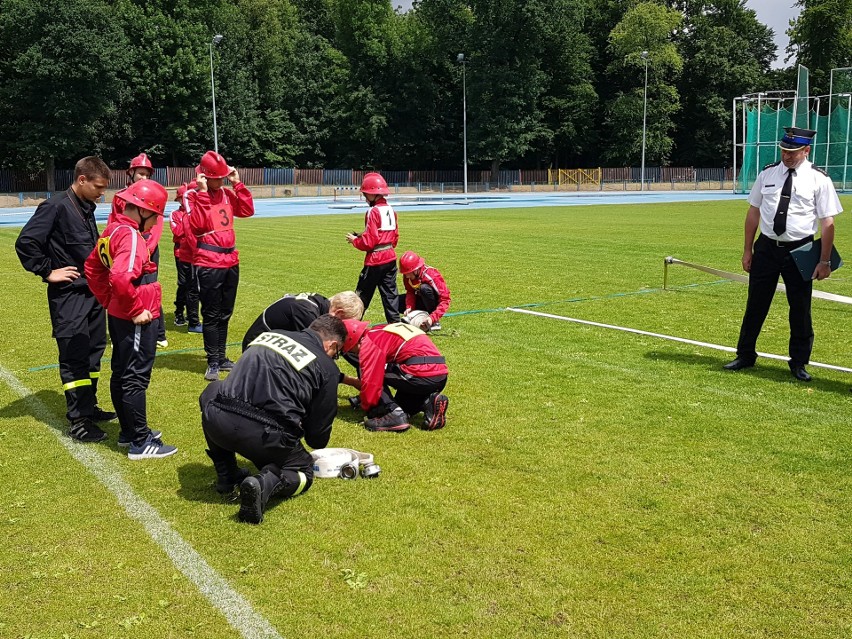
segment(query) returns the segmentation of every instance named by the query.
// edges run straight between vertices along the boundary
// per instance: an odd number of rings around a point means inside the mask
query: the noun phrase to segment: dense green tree
[[[142,151],[161,161],[174,165],[195,161],[212,140],[212,115],[210,104],[209,65],[206,44],[209,40],[208,29],[196,20],[186,20],[181,7],[175,16],[170,15],[154,3],[137,4],[129,0],[120,0],[112,5],[113,20],[124,33],[133,34],[127,44],[127,63],[116,69],[122,86],[116,96],[117,116],[103,124],[111,133],[114,157],[122,162]]]
[[[610,101],[606,108],[605,137],[603,145],[603,159],[610,164],[637,165],[642,153],[643,111],[647,105],[646,164],[667,164],[673,145],[674,117],[681,105],[675,83],[683,66],[683,60],[672,40],[672,34],[681,26],[682,18],[681,13],[655,2],[641,2],[628,10],[610,34],[608,50],[612,59],[606,73],[612,82],[623,88]],[[647,101],[644,94],[647,76]]]
[[[0,0],[0,127],[0,163],[5,166],[33,169],[46,167],[52,170],[54,162],[71,163],[80,156],[103,151],[104,142],[100,123],[116,114],[116,97],[121,90],[117,70],[130,62],[127,56],[127,40],[122,30],[112,21],[107,4],[94,0],[69,0],[59,3],[33,2],[26,0]]]
[[[797,0],[796,4],[802,9],[797,19],[793,21],[789,31],[790,39],[787,52],[798,63],[808,67],[810,74],[810,95],[824,95],[829,92],[830,69],[852,66],[852,0]]]
[[[674,163],[686,166],[715,166],[728,163],[732,153],[731,116],[732,100],[737,96],[760,90],[775,57],[772,31],[758,21],[755,12],[746,6],[746,0],[693,0],[679,3],[684,13],[684,27],[680,30],[676,39],[684,59],[684,70],[677,85],[683,108],[676,118],[677,130]]]

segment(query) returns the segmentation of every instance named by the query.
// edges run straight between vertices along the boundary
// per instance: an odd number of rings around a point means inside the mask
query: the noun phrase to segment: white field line
[[[222,613],[232,627],[245,639],[265,638],[272,639],[283,639],[265,618],[255,611],[249,602],[206,562],[204,558],[165,521],[154,507],[137,494],[122,476],[120,469],[108,458],[98,452],[95,445],[78,443],[63,435],[60,428],[54,426],[58,420],[46,405],[42,402],[7,369],[0,365],[0,377],[15,393],[28,402],[34,416],[44,423],[60,444],[113,494],[129,516],[142,524],[148,534],[169,558],[178,570],[192,582],[212,605]]]
[[[507,307],[507,311],[527,314],[565,321],[592,326],[616,330],[698,346],[735,353],[736,349],[731,347],[693,340],[685,338],[656,333],[625,327],[584,320],[523,309]],[[810,366],[834,370],[843,372],[852,373],[852,369],[845,367],[811,361],[808,365]],[[757,352],[758,356],[787,362],[789,357],[780,355]]]

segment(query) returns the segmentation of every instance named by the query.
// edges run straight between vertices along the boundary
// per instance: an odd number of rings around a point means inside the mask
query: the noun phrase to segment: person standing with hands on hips
[[[235,246],[234,217],[246,218],[254,215],[253,197],[250,191],[240,180],[238,171],[228,165],[224,157],[213,151],[207,151],[196,168],[197,191],[190,190],[186,192],[189,226],[196,239],[193,261],[199,285],[199,294],[203,324],[203,338],[208,366],[204,376],[207,381],[218,380],[220,370],[230,371],[235,364],[226,357],[228,325],[234,309],[239,279],[239,254]],[[223,187],[225,178],[230,179],[233,189]]]
[[[780,275],[785,285],[789,309],[789,367],[794,378],[806,382],[812,378],[805,368],[810,358],[814,337],[811,312],[812,279],[822,280],[830,276],[830,259],[834,238],[834,216],[843,211],[830,176],[807,160],[816,131],[788,126],[780,143],[782,161],[767,166],[758,174],[748,199],[750,205],[745,218],[745,239],[742,266],[749,275],[748,297],[737,348],[737,357],[723,368],[734,371],[754,366],[757,357],[756,342],[769,310]],[[810,280],[804,280],[790,254],[791,250],[812,242],[819,225],[821,238],[821,256]],[[760,234],[755,242],[755,235],[759,228]]]
[[[396,254],[394,250],[398,242],[397,214],[387,202],[385,196],[389,194],[387,183],[379,173],[372,172],[365,175],[360,189],[371,208],[365,214],[365,230],[360,233],[347,233],[346,240],[357,249],[366,252],[364,266],[360,274],[356,290],[363,303],[366,312],[378,286],[387,323],[399,323],[400,317],[397,302],[398,297],[397,282]]]
[[[15,247],[21,263],[26,270],[40,277],[47,285],[47,297],[52,327],[52,337],[57,341],[59,370],[65,396],[70,437],[81,442],[100,442],[108,436],[95,422],[115,420],[115,413],[102,410],[97,404],[97,384],[100,374],[100,361],[106,346],[106,315],[103,308],[90,291],[84,275],[84,262],[95,246],[99,233],[95,219],[96,201],[103,196],[111,177],[110,169],[99,157],[89,156],[81,159],[75,165],[73,182],[69,189],[41,203],[19,234]]]

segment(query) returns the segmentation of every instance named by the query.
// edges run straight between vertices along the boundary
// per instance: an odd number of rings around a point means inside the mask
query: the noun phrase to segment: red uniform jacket
[[[146,310],[150,311],[154,318],[159,318],[162,294],[159,282],[147,280],[149,275],[156,274],[156,265],[151,262],[149,249],[135,222],[118,212],[101,235],[93,251],[86,260],[84,267],[89,287],[97,299],[110,315],[119,319],[130,320]]]
[[[406,311],[415,309],[418,290],[422,284],[426,284],[433,288],[439,295],[439,301],[435,310],[430,314],[430,318],[433,324],[437,323],[447,310],[451,301],[450,293],[444,279],[438,270],[425,264],[425,266],[421,268],[419,277],[412,280],[404,278],[404,284],[406,291]]]
[[[398,242],[398,233],[397,214],[387,203],[384,198],[379,198],[376,203],[365,215],[365,230],[351,243],[355,248],[367,252],[364,261],[365,266],[374,266],[388,263],[396,260],[396,254],[394,250]]]
[[[173,236],[174,250],[174,255],[179,261],[192,264],[196,242],[196,238],[189,228],[188,216],[185,207],[188,201],[185,194],[178,209],[172,212],[170,219],[170,227]]]
[[[162,216],[157,216],[155,224],[145,238],[146,243],[151,254],[153,254],[162,236],[164,223]],[[118,222],[118,215],[123,215],[126,203],[124,200],[114,197],[112,203],[111,211],[107,221],[107,229],[113,224]],[[136,226],[131,220],[131,224],[136,228]]]
[[[188,190],[186,199],[188,208],[189,227],[197,241],[192,263],[197,266],[213,268],[230,268],[239,264],[239,254],[235,247],[235,234],[233,228],[234,217],[246,218],[254,215],[253,197],[248,188],[241,182],[234,185],[233,190],[226,188],[203,192]]]
[[[413,357],[441,357],[441,354],[427,335],[420,330],[410,325],[402,323],[379,325],[368,329],[361,341],[359,356],[362,383],[360,395],[361,406],[367,412],[379,403],[383,387],[386,364],[398,364],[401,371],[419,378],[448,375],[448,369],[445,363],[406,364],[406,360]]]

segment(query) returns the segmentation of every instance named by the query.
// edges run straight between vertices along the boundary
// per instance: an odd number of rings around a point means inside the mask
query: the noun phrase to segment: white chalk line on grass
[[[138,495],[122,476],[119,468],[109,459],[98,452],[93,444],[80,444],[63,435],[60,428],[52,427],[57,419],[46,405],[42,402],[7,369],[0,365],[0,377],[12,390],[29,403],[35,417],[44,422],[63,447],[113,494],[129,516],[141,523],[145,530],[169,558],[178,570],[186,576],[215,608],[219,610],[237,632],[246,639],[264,638],[283,639],[265,618],[255,611],[249,602],[206,562],[204,558],[165,521],[154,507]]]
[[[736,349],[731,347],[704,342],[668,335],[650,332],[632,328],[596,322],[563,316],[522,309],[507,307],[507,311],[532,315],[603,328],[616,330],[698,346],[735,353]],[[852,368],[844,367],[812,361],[807,365],[843,372],[852,373]],[[787,362],[789,357],[780,355],[758,352],[758,356]]]

